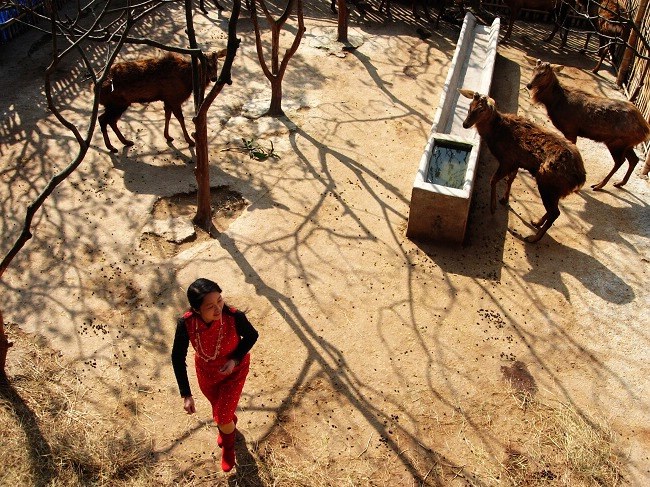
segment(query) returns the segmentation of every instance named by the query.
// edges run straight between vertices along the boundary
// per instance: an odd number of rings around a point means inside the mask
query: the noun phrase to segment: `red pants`
[[[196,368],[198,384],[202,392],[211,403],[214,421],[218,424],[226,424],[234,420],[234,416],[249,370],[250,360],[250,356],[247,354],[238,366],[235,367],[230,375],[224,375],[219,373],[219,369],[224,365],[225,360],[215,360],[210,362],[206,362],[198,358],[196,361]]]

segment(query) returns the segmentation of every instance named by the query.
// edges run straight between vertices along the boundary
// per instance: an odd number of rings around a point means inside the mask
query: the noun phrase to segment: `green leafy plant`
[[[270,140],[270,149],[266,149],[257,143],[254,138],[249,139],[243,138],[242,137],[243,147],[227,148],[222,150],[225,151],[236,150],[246,152],[248,153],[250,158],[260,161],[266,160],[270,158],[280,159],[280,155],[275,152],[273,142]]]

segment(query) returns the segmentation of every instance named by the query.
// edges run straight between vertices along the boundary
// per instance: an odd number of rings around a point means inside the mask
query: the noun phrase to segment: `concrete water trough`
[[[464,88],[486,94],[490,91],[496,55],[500,24],[499,17],[489,26],[479,24],[470,12],[465,17],[428,140],[418,168],[412,190],[406,237],[417,240],[462,243],[464,239],[475,178],[477,161],[480,148],[480,138],[475,128],[463,129],[462,123],[467,113],[470,100],[459,96],[458,89]]]

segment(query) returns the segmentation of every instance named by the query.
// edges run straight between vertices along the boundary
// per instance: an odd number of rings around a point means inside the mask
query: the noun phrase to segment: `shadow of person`
[[[241,431],[237,430],[235,449],[236,453],[237,464],[233,475],[230,475],[228,479],[228,485],[235,487],[262,487],[269,484],[264,483],[260,477],[260,473],[256,458],[249,449],[244,436]]]

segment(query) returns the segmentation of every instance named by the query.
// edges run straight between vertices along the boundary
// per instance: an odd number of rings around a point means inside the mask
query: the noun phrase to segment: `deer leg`
[[[592,33],[593,32],[587,32],[584,46],[579,52],[582,54],[584,54],[587,50],[590,40]]]
[[[490,211],[493,215],[496,210],[496,184],[505,177],[512,173],[512,171],[508,172],[505,167],[500,165],[495,173],[492,177],[490,183],[491,188],[490,203]]]
[[[540,240],[558,217],[559,217],[560,213],[558,205],[560,197],[556,190],[544,188],[539,188],[543,203],[546,210],[546,213],[538,223],[540,224],[538,230],[535,234],[527,236],[525,240],[530,243],[534,243]]]
[[[502,204],[507,205],[508,201],[509,201],[509,197],[512,184],[515,179],[517,175],[518,170],[514,170],[514,171],[510,173],[507,175],[506,184],[506,190],[504,196],[498,201]]]
[[[386,12],[387,18],[392,19],[391,4],[391,0],[386,0]]]
[[[194,147],[195,143],[187,132],[181,107],[177,106],[172,108],[171,109],[174,115],[180,123],[186,142],[188,143],[190,147]]]
[[[428,6],[428,0],[424,0],[423,3],[423,11],[424,9],[426,19],[431,22],[433,20],[429,11]],[[415,7],[415,1],[414,3],[414,9]]]
[[[621,187],[625,185],[628,181],[636,166],[639,161],[639,157],[636,154],[633,148],[628,148],[625,152],[625,157],[627,158],[629,166],[627,171],[624,177],[621,181],[614,183],[614,187]]]
[[[126,139],[117,126],[117,120],[116,120],[111,124],[110,125],[124,146],[131,146],[135,143],[132,140]]]
[[[592,70],[593,73],[597,73],[601,66],[604,59],[606,55],[606,50],[605,46],[603,42],[603,36],[599,37],[599,42],[600,46],[598,52],[600,57],[596,65]]]
[[[215,0],[215,5],[219,12],[220,12],[226,9],[222,5],[217,1],[219,0]]]
[[[172,112],[172,110],[170,106],[169,107],[166,103],[164,104],[165,118],[164,135],[165,139],[169,142],[171,142],[175,139],[169,135],[169,124]]]
[[[548,213],[545,213],[540,219],[536,221],[532,220],[530,222],[533,227],[538,228],[542,227],[547,220],[548,218]]]
[[[519,13],[519,9],[511,9],[510,11],[508,27],[507,31],[501,42],[501,43],[505,44],[509,38],[511,34],[515,19],[518,17]]]
[[[366,8],[362,2],[363,1],[353,0],[352,2],[354,6],[358,9],[359,13],[360,20],[364,18],[367,13]]]
[[[111,152],[117,152],[117,149],[111,144],[107,129],[107,113],[105,112],[98,117],[98,122],[99,122],[104,141],[106,148]]]
[[[117,126],[117,122],[128,106],[123,106],[107,105],[104,113],[98,118],[106,147],[112,152],[117,152],[117,150],[111,143],[108,134],[107,125],[111,127],[124,146],[132,146],[133,142],[125,138]]]
[[[333,14],[336,14],[337,12],[336,5],[336,1],[338,0],[331,0],[331,10]]]
[[[593,190],[597,191],[603,188],[609,180],[620,167],[623,163],[625,159],[625,149],[619,149],[609,148],[611,154],[614,160],[614,167],[606,177],[599,183],[591,186]]]
[[[547,39],[545,39],[545,42],[549,42],[553,40],[553,39],[560,27],[565,28],[564,24],[568,13],[568,5],[561,1],[559,9],[554,9],[555,17],[555,24],[553,29],[551,33]],[[563,39],[561,46],[564,42]]]
[[[439,6],[437,13],[435,27],[435,29],[438,29],[441,17],[443,16],[446,10],[446,8],[447,0],[441,0]]]
[[[560,27],[559,23],[555,23],[554,27],[552,31],[548,37],[543,41],[545,42],[551,42],[556,34]]]
[[[566,46],[568,39],[569,29],[567,28],[565,29],[563,29],[563,31],[561,35],[561,41],[560,48],[564,48]]]

